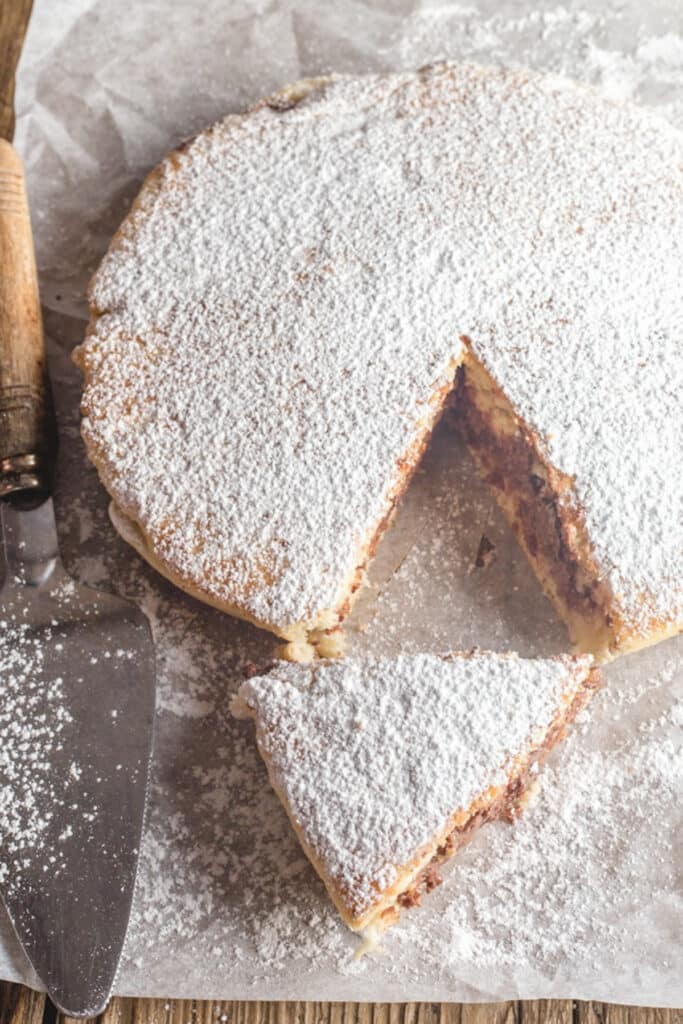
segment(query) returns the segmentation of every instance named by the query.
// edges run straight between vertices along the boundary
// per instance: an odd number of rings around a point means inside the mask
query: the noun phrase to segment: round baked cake
[[[82,436],[112,501],[113,523],[150,563],[189,593],[297,643],[321,642],[345,615],[371,555],[446,403],[452,407],[470,447],[577,646],[603,657],[672,635],[683,627],[683,262],[683,136],[654,114],[611,102],[589,89],[541,74],[441,63],[414,73],[305,80],[241,115],[228,117],[167,157],[148,178],[90,286],[91,323],[76,357],[85,375]]]

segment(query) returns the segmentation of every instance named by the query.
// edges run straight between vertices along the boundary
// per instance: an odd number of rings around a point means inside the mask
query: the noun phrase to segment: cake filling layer
[[[501,390],[474,356],[469,354],[462,370],[455,410],[456,422],[495,497],[511,525],[545,591],[563,619],[577,648],[605,659],[617,641],[615,623],[619,614],[608,585],[602,580],[588,541],[580,510],[572,498],[572,482],[548,463],[531,431],[517,416]]]

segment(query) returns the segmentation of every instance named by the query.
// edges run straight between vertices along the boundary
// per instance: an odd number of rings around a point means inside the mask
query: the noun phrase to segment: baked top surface
[[[683,442],[683,290],[680,286],[683,246],[682,136],[650,113],[612,104],[587,89],[528,73],[440,65],[415,74],[328,79],[290,110],[261,106],[245,116],[230,116],[169,158],[152,174],[93,281],[91,299],[97,313],[80,358],[86,369],[83,434],[105,484],[122,510],[140,525],[155,555],[211,598],[238,604],[259,620],[282,625],[309,619],[340,602],[363,544],[375,529],[433,390],[451,379],[462,334],[533,430],[554,466],[574,479],[573,499],[585,517],[598,561],[634,629],[683,617],[683,478],[679,463]]]
[[[397,872],[442,830],[457,811],[464,811],[491,786],[505,785],[513,760],[541,740],[555,716],[574,695],[592,665],[591,657],[528,660],[485,652],[466,656],[409,655],[318,663],[313,667],[280,663],[270,674],[247,681],[239,690],[240,701],[249,705],[256,720],[259,744],[274,782],[304,838],[351,914],[358,918],[376,902],[380,893],[397,881]]]

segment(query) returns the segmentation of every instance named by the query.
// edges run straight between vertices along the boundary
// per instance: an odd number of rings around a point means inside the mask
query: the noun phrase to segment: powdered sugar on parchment
[[[618,101],[632,100],[654,106],[678,127],[683,127],[683,67],[680,62],[683,37],[675,9],[673,17],[658,19],[656,11],[643,9],[642,5],[609,6],[541,3],[512,9],[504,4],[494,11],[482,10],[480,4],[427,3],[418,6],[403,22],[397,39],[384,48],[398,66],[408,69],[435,59],[449,57],[515,67],[534,67],[594,84],[606,98]]]

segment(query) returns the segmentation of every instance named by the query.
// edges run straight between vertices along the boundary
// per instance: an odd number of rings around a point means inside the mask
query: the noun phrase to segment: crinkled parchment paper
[[[614,664],[590,714],[545,771],[541,797],[516,827],[489,825],[446,871],[445,884],[385,938],[383,954],[353,961],[356,940],[342,928],[288,826],[255,751],[249,726],[231,719],[227,703],[248,662],[268,660],[273,638],[193,601],[160,578],[117,538],[108,521],[104,495],[78,437],[79,378],[68,357],[85,329],[85,284],[146,173],[171,147],[208,123],[305,74],[414,67],[441,56],[537,67],[593,82],[609,94],[653,105],[683,128],[683,20],[679,0],[610,0],[603,4],[476,0],[458,3],[284,0],[147,0],[39,0],[33,16],[19,74],[17,143],[27,164],[53,380],[61,428],[61,460],[57,506],[64,557],[69,570],[84,582],[112,588],[140,602],[152,620],[158,652],[158,735],[151,805],[132,924],[117,987],[118,993],[184,997],[468,1000],[568,996],[670,1005],[683,1004],[682,876],[683,774],[683,637]],[[350,628],[352,647],[388,651],[486,646],[528,654],[561,651],[566,638],[460,445],[442,428],[384,544]],[[32,979],[5,921],[0,922],[0,974],[11,979]],[[489,566],[474,567],[482,534],[495,545]]]

